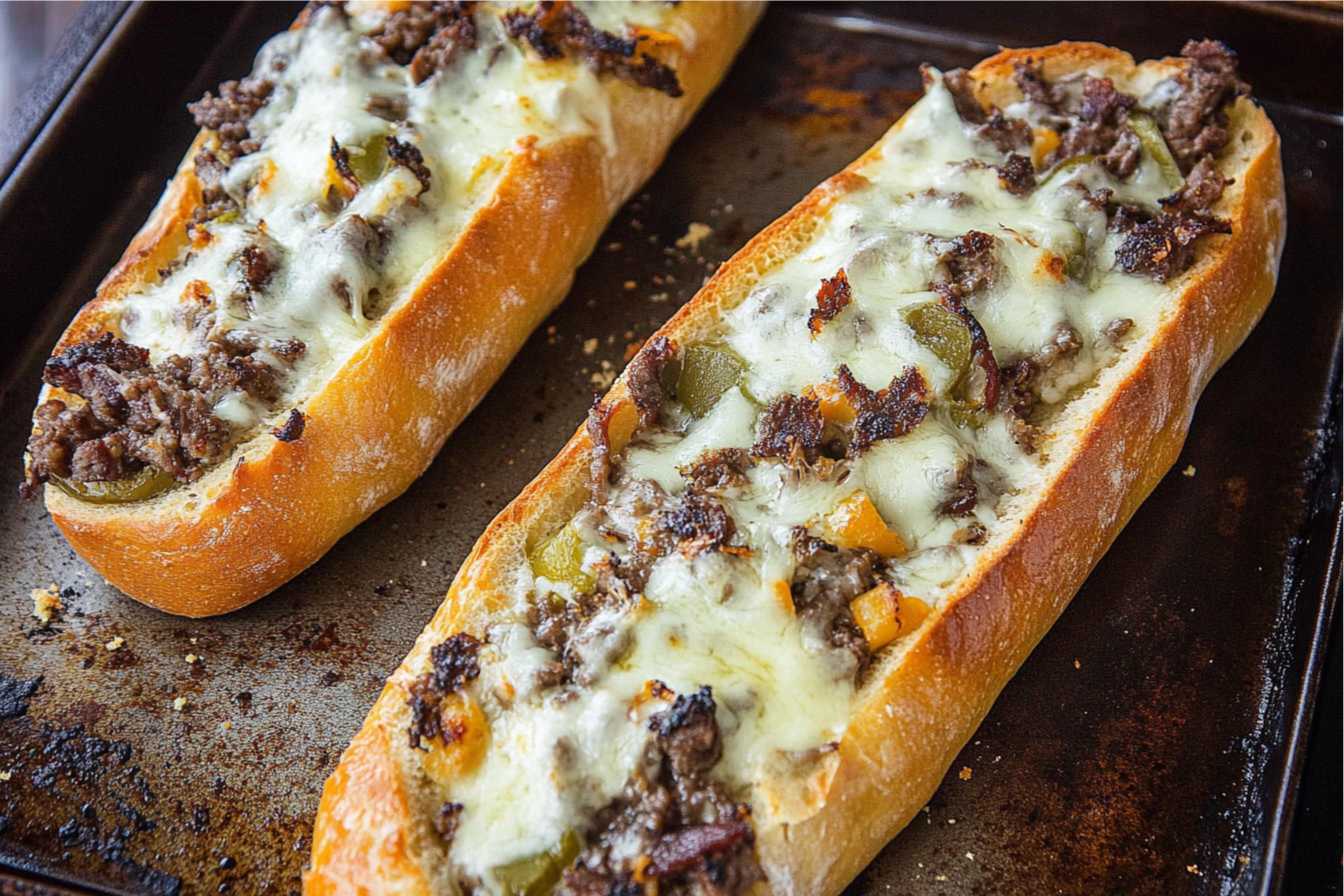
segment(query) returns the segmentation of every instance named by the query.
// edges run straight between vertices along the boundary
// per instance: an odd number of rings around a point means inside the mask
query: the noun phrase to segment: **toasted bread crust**
[[[1012,536],[984,553],[977,566],[911,642],[881,658],[857,697],[825,800],[813,816],[792,825],[757,822],[757,849],[773,893],[837,894],[923,806],[1004,686],[1057,618],[1123,526],[1179,456],[1201,390],[1260,318],[1273,292],[1286,222],[1278,135],[1263,112],[1246,100],[1239,100],[1233,138],[1219,165],[1236,176],[1216,210],[1233,223],[1232,235],[1208,238],[1194,267],[1171,285],[1178,293],[1145,352],[1131,351],[1103,376],[1104,387],[1075,443],[1064,447],[1042,496]],[[359,808],[380,798],[381,783],[350,774],[377,731],[396,757],[404,785],[422,797],[397,806],[401,830],[424,832],[428,810],[424,785],[404,743],[406,688],[424,664],[429,647],[458,630],[478,631],[504,602],[504,589],[525,543],[565,521],[584,502],[590,442],[582,427],[552,462],[490,525],[459,572],[444,602],[373,707],[360,734],[324,790],[307,893],[318,893],[332,875],[347,875],[348,892],[393,893],[398,885],[380,869],[355,871],[345,852],[368,853],[368,836],[338,837]],[[657,335],[692,342],[726,308],[740,301],[763,272],[807,242],[828,207],[855,184],[866,155],[819,187],[748,243]],[[1136,65],[1129,55],[1097,44],[1067,43],[1039,49],[1003,51],[972,69],[983,98],[999,103],[1013,101],[1012,63],[1028,56],[1044,61],[1049,78],[1084,69],[1112,76],[1121,85],[1171,72],[1181,61],[1163,60]],[[614,385],[606,400],[628,404],[623,378]]]
[[[653,172],[675,136],[720,79],[760,13],[759,4],[687,4],[678,14],[678,43],[660,56],[678,71],[685,96],[676,100],[613,80],[612,123],[619,150],[609,155],[596,138],[570,138],[522,147],[511,159],[494,196],[475,215],[437,268],[383,320],[357,352],[315,394],[299,399],[307,423],[301,440],[281,443],[263,431],[189,489],[179,488],[147,502],[121,506],[93,506],[49,485],[44,494],[52,518],[75,549],[107,580],[135,599],[171,613],[197,617],[224,613],[248,604],[284,583],[319,558],[336,540],[400,493],[427,467],[447,437],[492,385],[534,328],[563,298],[579,266],[620,204]],[[191,148],[158,206],[116,266],[62,336],[55,352],[107,327],[109,303],[155,277],[186,243],[186,225],[201,199],[191,162],[203,136]],[[526,233],[524,252],[517,235]]]

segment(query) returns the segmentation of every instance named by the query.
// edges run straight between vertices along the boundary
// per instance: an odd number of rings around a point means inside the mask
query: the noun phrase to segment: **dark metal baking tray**
[[[438,603],[478,532],[570,435],[596,388],[621,366],[628,346],[652,332],[751,234],[867,146],[917,94],[917,63],[966,64],[997,48],[1087,35],[1147,56],[1177,51],[1185,36],[1219,35],[1242,51],[1244,69],[1284,136],[1291,231],[1277,298],[1267,316],[1205,394],[1183,455],[1004,694],[927,808],[854,884],[853,893],[1259,893],[1276,890],[1325,633],[1339,588],[1334,556],[1339,493],[1340,169],[1339,28],[1218,4],[783,6],[773,8],[727,80],[641,195],[620,212],[571,293],[421,480],[273,597],[222,619],[190,621],[157,614],[116,594],[74,556],[36,505],[16,501],[19,459],[40,365],[56,335],[144,219],[194,131],[181,106],[223,78],[244,73],[259,42],[291,20],[294,7],[154,4],[127,8],[0,190],[0,359],[0,571],[0,772],[0,892],[39,892],[58,885],[101,892],[294,892],[320,787],[381,685]],[[64,590],[65,618],[44,629],[31,616],[30,590],[54,582]],[[714,228],[697,249],[675,244],[694,221]]]

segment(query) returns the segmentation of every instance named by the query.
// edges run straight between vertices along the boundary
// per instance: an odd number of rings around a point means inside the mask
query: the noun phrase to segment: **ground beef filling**
[[[473,49],[477,44],[477,29],[472,15],[475,4],[470,2],[414,2],[388,16],[380,28],[369,37],[398,65],[409,66],[413,82],[419,84],[450,65],[460,49]]]
[[[653,89],[673,97],[680,97],[683,92],[675,71],[646,53],[636,53],[641,38],[625,38],[596,28],[582,11],[566,0],[541,0],[531,12],[511,11],[503,16],[504,26],[512,38],[526,42],[542,59],[551,60],[570,54],[580,59],[598,74],[609,74],[636,85]]]
[[[654,736],[621,794],[597,813],[587,846],[564,873],[557,892],[566,896],[605,896],[646,892],[634,878],[638,867],[642,878],[653,878],[662,896],[729,896],[744,893],[763,876],[755,856],[749,806],[733,801],[722,784],[709,776],[723,752],[711,688],[702,686],[697,693],[678,695],[670,708],[652,716],[648,725]],[[659,684],[660,695],[671,696],[666,687]]]
[[[833,277],[823,280],[816,297],[817,306],[809,311],[808,327],[813,336],[818,335],[826,324],[837,316],[852,300],[852,290],[844,268],[841,268]]]
[[[854,619],[850,607],[852,600],[877,585],[880,557],[867,549],[843,550],[808,533],[801,527],[794,530],[792,546],[796,566],[790,590],[795,609],[805,628],[845,659],[847,670],[856,678],[862,675],[873,657],[866,639]]]
[[[706,450],[690,464],[680,467],[679,471],[692,491],[713,493],[744,485],[747,481],[746,473],[751,464],[751,457],[747,450],[736,448]]]
[[[28,443],[29,464],[22,490],[28,497],[53,476],[78,482],[119,481],[150,465],[185,483],[199,478],[207,466],[224,458],[232,445],[230,426],[212,412],[214,405],[229,392],[239,392],[269,405],[279,397],[278,371],[254,355],[262,348],[259,342],[236,332],[208,336],[205,350],[190,357],[172,355],[158,365],[150,365],[148,351],[106,333],[96,339],[77,343],[49,360],[43,370],[43,381],[85,400],[75,405],[55,397],[41,404],[34,415],[37,426]],[[292,340],[273,348],[294,358],[302,353],[302,344]]]
[[[457,633],[430,650],[430,670],[415,680],[410,687],[408,701],[411,712],[411,720],[408,730],[409,745],[414,749],[420,749],[422,740],[440,739],[446,742],[454,739],[454,732],[445,730],[439,708],[444,698],[459,691],[479,675],[478,653],[482,644],[477,638],[465,633]]]

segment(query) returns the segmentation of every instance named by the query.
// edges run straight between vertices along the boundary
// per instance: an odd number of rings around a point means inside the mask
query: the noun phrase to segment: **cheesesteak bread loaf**
[[[561,3],[530,4],[457,2],[315,3],[261,50],[254,73],[191,106],[202,130],[151,217],[53,351],[27,452],[25,492],[44,490],[51,516],[78,552],[112,583],[141,601],[174,613],[201,617],[238,608],[277,587],[321,556],[339,537],[409,486],[567,288],[613,212],[657,166],[672,140],[725,71],[760,12],[758,3]]]
[[[389,682],[325,788],[316,821],[307,893],[837,894],[926,801],[1001,689],[1061,611],[1125,522],[1177,457],[1201,389],[1256,322],[1273,292],[1285,221],[1277,133],[1236,76],[1235,57],[1219,43],[1189,43],[1181,57],[1136,65],[1127,54],[1090,43],[1003,52],[966,73],[925,70],[925,96],[867,153],[750,242],[644,347],[565,449],[483,534],[437,614]]]

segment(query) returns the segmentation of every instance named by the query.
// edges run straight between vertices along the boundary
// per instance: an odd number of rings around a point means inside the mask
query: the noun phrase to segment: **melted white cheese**
[[[219,325],[272,339],[300,338],[307,350],[284,379],[281,410],[331,375],[374,332],[381,317],[405,298],[448,250],[472,214],[488,201],[509,159],[529,137],[543,144],[563,137],[592,135],[613,154],[618,149],[612,127],[610,82],[579,61],[544,61],[505,34],[499,16],[517,5],[481,3],[476,9],[477,47],[459,50],[449,67],[416,86],[405,67],[392,63],[364,36],[381,25],[386,12],[357,8],[348,26],[337,9],[318,9],[305,27],[275,36],[259,53],[255,73],[274,82],[273,93],[248,126],[261,148],[235,161],[225,179],[226,190],[243,206],[239,216],[210,222],[210,243],[187,254],[172,274],[119,300],[122,337],[150,349],[152,361],[200,351],[203,334],[184,319],[184,290],[191,281],[204,281],[219,307]],[[408,168],[389,165],[336,212],[323,204],[331,182],[329,153],[333,138],[358,162],[366,147],[380,148],[387,135],[418,147],[432,176],[427,192]],[[270,284],[246,303],[225,301],[243,287],[231,259],[254,241],[267,246],[279,263]],[[597,24],[625,34],[628,25],[658,27],[667,18],[664,4],[579,3]],[[379,263],[363,261],[347,230],[354,216],[386,222],[390,240]],[[216,411],[242,435],[267,415],[267,409],[228,399]],[[406,119],[393,124],[365,108],[375,95],[406,104]]]
[[[675,551],[655,562],[639,609],[625,613],[626,652],[566,705],[564,718],[542,705],[487,710],[511,746],[525,727],[528,744],[573,737],[591,745],[580,787],[539,772],[550,760],[505,750],[452,796],[485,819],[463,823],[452,854],[467,872],[489,881],[489,868],[557,844],[564,830],[583,830],[593,810],[616,796],[634,765],[634,745],[647,739],[645,714],[601,715],[601,738],[594,741],[589,720],[600,708],[628,704],[651,678],[684,693],[709,684],[717,701],[725,751],[713,774],[750,793],[758,823],[771,817],[761,786],[780,774],[780,759],[842,738],[854,693],[851,673],[829,645],[817,643],[779,599],[778,583],[791,580],[795,565],[790,546],[794,526],[816,527],[841,501],[862,490],[910,549],[887,570],[900,588],[936,608],[954,590],[980,550],[957,536],[972,522],[991,529],[1015,494],[1029,494],[1042,475],[1043,454],[1025,455],[1002,413],[975,427],[959,425],[939,405],[906,436],[877,442],[836,476],[799,475],[772,461],[754,464],[743,484],[720,497],[736,524],[735,544],[748,550],[743,556],[712,552],[690,559]],[[686,488],[679,470],[707,449],[751,446],[762,403],[833,380],[841,363],[874,391],[912,365],[921,372],[935,395],[946,395],[956,374],[918,340],[901,312],[932,300],[938,257],[931,240],[980,230],[995,238],[998,270],[992,287],[967,299],[1003,366],[1039,351],[1066,325],[1082,343],[1074,357],[1057,365],[1041,388],[1045,403],[1061,401],[1090,384],[1119,353],[1103,331],[1118,318],[1130,319],[1135,337],[1152,330],[1162,312],[1160,286],[1112,269],[1114,247],[1103,212],[1082,201],[1084,192],[1107,187],[1122,201],[1152,204],[1168,191],[1151,159],[1123,183],[1095,164],[1076,165],[1022,198],[1009,194],[987,166],[1002,156],[965,126],[937,75],[926,95],[880,143],[880,152],[861,172],[869,183],[836,203],[811,244],[764,276],[740,305],[726,313],[709,341],[725,344],[745,362],[742,380],[699,420],[673,410],[674,427],[639,436],[618,462],[623,478],[612,490],[604,516],[626,542],[636,539],[651,486],[674,497]],[[843,268],[848,272],[854,300],[814,336],[806,324],[821,282]],[[574,520],[591,564],[627,548],[606,538],[587,511]],[[978,486],[978,503],[968,515],[954,516],[940,509],[963,470],[970,470]],[[1067,256],[1086,251],[1094,269],[1075,280],[1045,266],[1051,254]],[[524,652],[498,661],[511,677],[522,676],[531,656]],[[539,579],[518,589],[519,608],[550,584]]]

